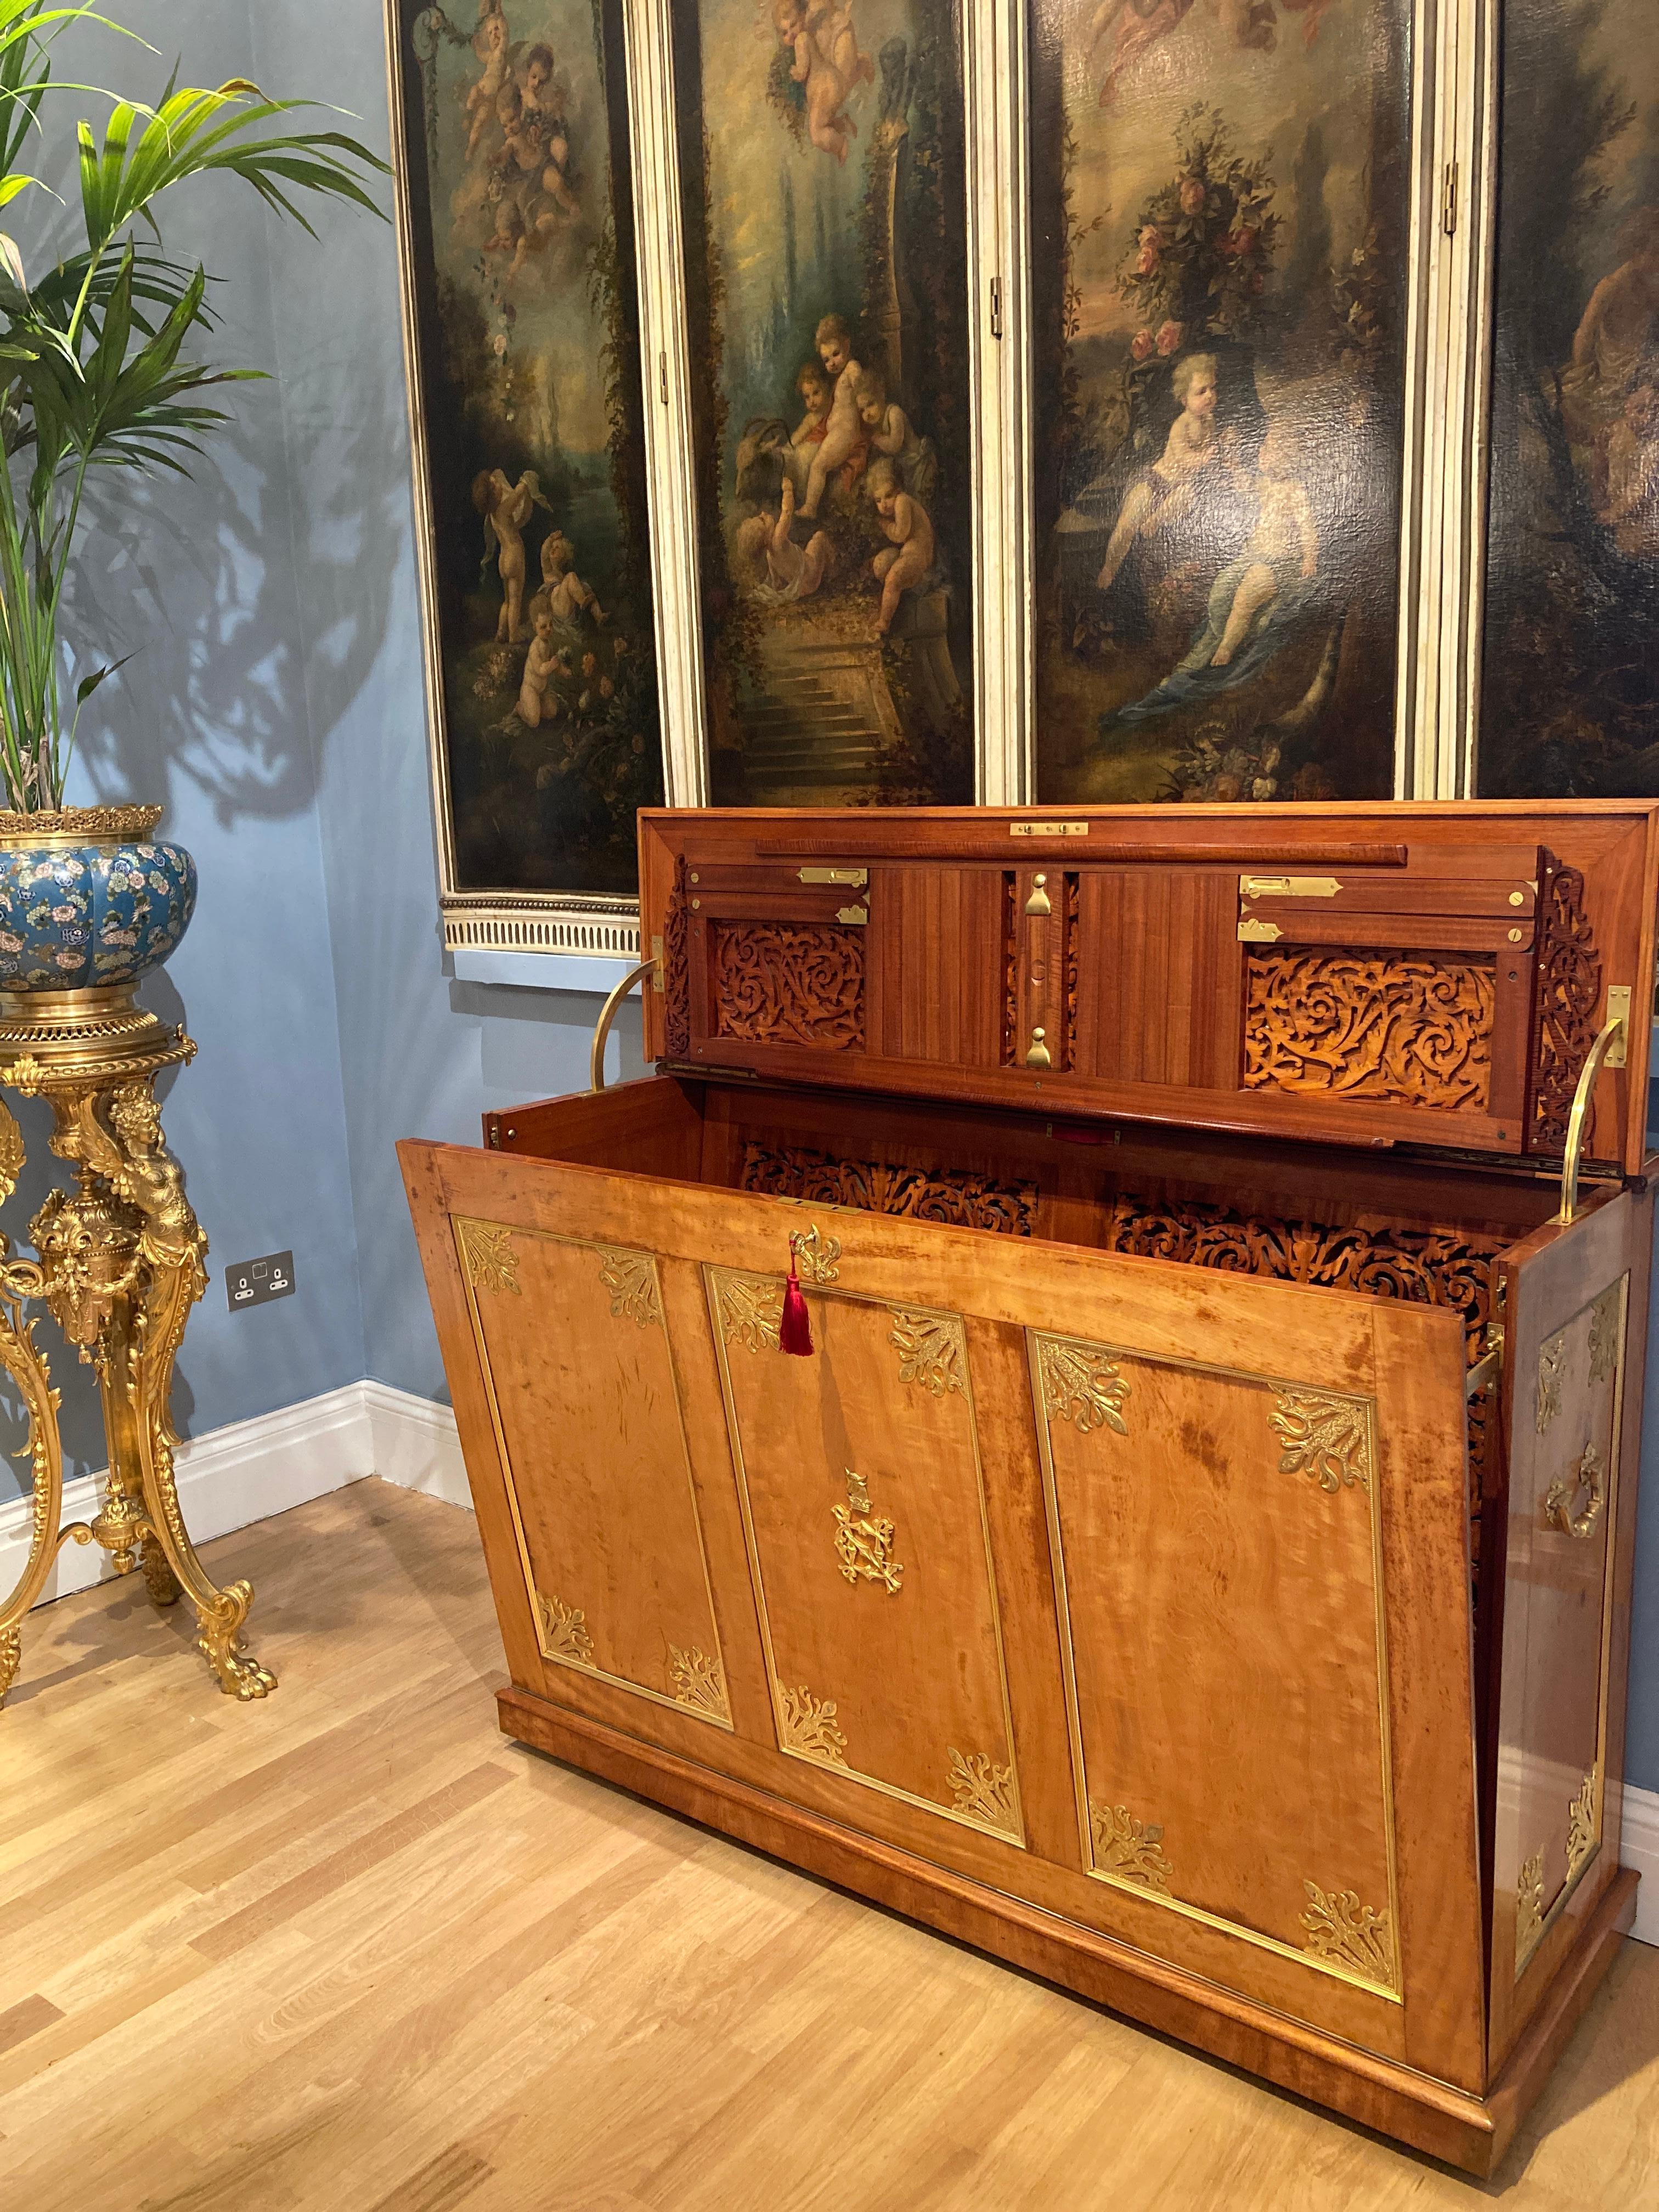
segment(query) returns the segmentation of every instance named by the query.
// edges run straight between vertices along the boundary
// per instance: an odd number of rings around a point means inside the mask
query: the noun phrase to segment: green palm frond
[[[73,717],[64,729],[64,652],[58,629],[64,586],[87,481],[94,468],[185,474],[230,417],[208,395],[263,373],[194,357],[216,331],[206,271],[166,255],[157,202],[192,177],[232,176],[249,186],[276,213],[312,230],[302,204],[319,198],[380,213],[371,187],[387,164],[340,130],[295,128],[289,119],[317,104],[271,99],[246,78],[210,88],[180,86],[176,72],[154,107],[113,95],[101,134],[83,120],[76,130],[85,248],[31,272],[26,251],[0,231],[0,776],[9,804],[26,808],[59,805],[80,708],[113,666],[75,687]],[[62,94],[88,89],[53,75],[51,46],[78,23],[123,28],[93,7],[67,0],[0,0],[0,209],[23,204],[35,179],[21,159]]]

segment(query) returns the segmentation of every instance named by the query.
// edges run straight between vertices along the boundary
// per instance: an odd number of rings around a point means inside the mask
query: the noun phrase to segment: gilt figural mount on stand
[[[181,1167],[167,1149],[153,1086],[159,1071],[194,1057],[193,1041],[135,1004],[131,988],[0,995],[0,1085],[50,1101],[55,1118],[51,1149],[75,1169],[75,1188],[52,1191],[29,1231],[38,1258],[21,1257],[0,1234],[0,1357],[27,1411],[33,1492],[28,1559],[19,1583],[0,1605],[0,1703],[17,1674],[23,1619],[41,1592],[66,1540],[102,1545],[120,1575],[139,1569],[158,1607],[187,1596],[198,1613],[198,1645],[225,1692],[244,1699],[264,1697],[276,1686],[272,1675],[239,1648],[253,1592],[245,1580],[218,1588],[204,1568],[185,1525],[177,1494],[169,1401],[173,1367],[190,1312],[204,1289],[206,1240],[185,1194]],[[58,1393],[36,1333],[37,1307],[45,1306],[100,1381],[109,1468],[100,1510],[91,1522],[62,1527],[63,1470]],[[21,1131],[9,1108],[0,1103],[0,1204],[14,1194],[25,1159]]]

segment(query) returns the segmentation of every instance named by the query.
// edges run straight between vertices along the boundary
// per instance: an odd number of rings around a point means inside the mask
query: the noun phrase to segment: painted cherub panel
[[[1410,5],[1395,0],[1036,0],[1031,40],[1038,797],[1046,801],[1237,800],[1384,796],[1392,789],[1408,233]]]
[[[1490,489],[1478,773],[1484,794],[1521,797],[1659,796],[1659,72],[1652,0],[1509,0],[1504,45]]]
[[[402,0],[398,57],[407,125],[404,157],[434,542],[424,550],[435,589],[456,890],[631,896],[636,891],[635,810],[662,799],[662,771],[654,659],[620,0],[459,0],[450,8]]]
[[[674,10],[676,96],[680,138],[713,797],[722,804],[948,803],[973,798],[970,420],[960,21],[951,0],[691,0]]]

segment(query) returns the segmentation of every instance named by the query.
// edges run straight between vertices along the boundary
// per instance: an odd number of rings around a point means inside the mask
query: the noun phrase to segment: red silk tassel
[[[813,1348],[808,1311],[799,1279],[796,1255],[797,1239],[793,1234],[790,1238],[790,1272],[786,1287],[780,1323],[780,1349],[785,1353],[798,1356],[812,1356]]]

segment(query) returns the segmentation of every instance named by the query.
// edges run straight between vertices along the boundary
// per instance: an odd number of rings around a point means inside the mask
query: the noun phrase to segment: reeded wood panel
[[[872,889],[872,909],[880,919],[871,948],[872,961],[879,963],[879,1022],[875,1048],[890,1057],[983,1066],[997,1064],[1002,1022],[1003,871],[988,868],[899,867],[878,871]]]
[[[1238,1083],[1240,948],[1237,940],[1237,875],[1164,868],[1154,870],[1086,870],[1079,879],[1080,960],[1075,1064],[1079,1073],[1105,1079],[1231,1090]]]
[[[620,1686],[730,1729],[729,1705],[654,1255],[647,1251],[587,1242],[489,1221],[457,1218],[455,1236],[526,1581],[544,1663]]]
[[[821,1291],[811,1299],[814,1358],[777,1359],[783,1279],[709,1265],[705,1271],[775,1705],[778,1743],[783,1752],[1019,1844],[1024,1838],[964,1323],[959,1315]]]
[[[1374,1400],[1029,1331],[1062,1626],[1085,1863],[1097,1877],[1259,1946],[1399,2000],[1401,1990]]]

